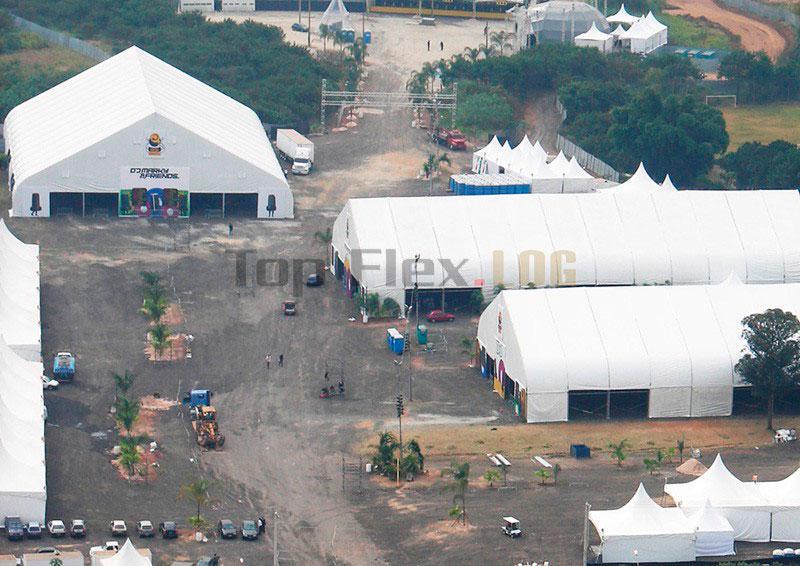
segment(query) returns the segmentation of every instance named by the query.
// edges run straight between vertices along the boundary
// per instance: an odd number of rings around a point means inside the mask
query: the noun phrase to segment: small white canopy
[[[759,482],[758,487],[760,491],[768,501],[781,509],[773,511],[772,520],[771,540],[775,541],[794,542],[800,541],[800,468],[792,474],[783,480],[771,482]]]
[[[497,137],[495,135],[487,145],[473,153],[473,160],[472,171],[475,173],[488,173],[489,162],[496,162],[501,149],[501,145]]]
[[[560,151],[556,158],[548,164],[550,169],[554,176],[558,178],[567,177],[569,173],[569,161],[563,153],[563,151]]]
[[[602,52],[607,53],[611,51],[613,47],[614,36],[603,32],[598,29],[593,22],[590,29],[582,34],[578,35],[574,38],[574,44],[579,47],[589,47],[596,48]]]
[[[629,502],[621,508],[614,510],[590,511],[589,518],[600,536],[602,557],[604,563],[690,562],[695,560],[696,556],[694,546],[694,530],[680,510],[676,508],[662,508],[652,500],[641,483],[636,492]]]
[[[677,189],[671,180],[671,179],[668,173],[661,185],[662,189],[668,190],[671,191],[677,191]]]
[[[333,30],[354,30],[351,20],[350,15],[344,4],[343,0],[331,0],[320,21],[320,26],[324,25]]]
[[[638,21],[640,18],[636,16],[629,14],[626,9],[624,3],[623,3],[617,13],[613,15],[608,17],[607,20],[610,24],[631,25]]]
[[[706,473],[694,480],[680,484],[668,484],[664,490],[670,495],[678,506],[688,513],[701,509],[707,499],[729,521],[734,529],[735,540],[754,542],[766,542],[770,540],[771,508],[770,502],[760,491],[757,483],[741,481],[730,472],[723,462],[721,456],[717,455],[716,459]]]
[[[133,545],[129,538],[115,555],[105,558],[101,558],[99,566],[152,566],[151,559],[141,554]]]
[[[635,173],[629,179],[617,186],[607,189],[608,191],[617,192],[648,193],[660,191],[662,190],[661,186],[653,180],[647,172],[643,164],[641,162]]]
[[[567,178],[574,179],[590,179],[594,177],[585,170],[584,170],[578,162],[575,156],[570,159],[567,174]]]
[[[726,556],[735,554],[734,547],[734,530],[729,521],[710,504],[707,498],[702,507],[696,512],[688,517],[689,522],[696,532],[695,549],[697,556]]]

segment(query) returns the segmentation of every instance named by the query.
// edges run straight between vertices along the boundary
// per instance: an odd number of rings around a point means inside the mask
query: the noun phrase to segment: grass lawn
[[[800,144],[800,128],[796,127],[800,120],[800,104],[790,104],[772,104],[756,106],[725,107],[721,109],[725,119],[730,139],[729,151],[734,151],[742,144],[749,141],[756,141],[767,143],[781,139],[796,144]]]
[[[669,43],[673,45],[686,46],[696,48],[730,50],[734,48],[738,42],[738,37],[733,37],[717,27],[704,20],[672,15],[662,13],[657,16],[669,29]]]
[[[32,33],[24,32],[20,34],[24,45],[22,50],[8,54],[0,55],[0,62],[17,62],[22,70],[32,73],[39,70],[50,70],[57,73],[68,73],[75,74],[86,69],[95,64],[93,60],[61,46],[51,45]]]

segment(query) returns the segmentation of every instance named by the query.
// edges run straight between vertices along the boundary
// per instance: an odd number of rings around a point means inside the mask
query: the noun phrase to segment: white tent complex
[[[620,36],[624,47],[629,45],[631,52],[645,55],[654,51],[668,43],[668,28],[656,19],[651,11],[647,16],[641,18]]]
[[[800,313],[800,284],[746,285],[731,280],[717,285],[617,287],[596,287],[502,291],[481,314],[477,334],[483,375],[493,378],[495,391],[516,405],[519,415],[530,423],[568,420],[571,410],[582,410],[588,405],[596,413],[615,417],[618,411],[631,416],[632,407],[642,407],[634,414],[656,418],[726,416],[732,413],[734,387],[746,386],[734,368],[747,344],[742,340],[742,318],[773,307]],[[702,506],[707,491],[703,486],[721,471],[717,469],[701,478],[689,501],[682,495],[677,499],[695,510]],[[738,533],[742,533],[734,517],[726,515]],[[720,501],[709,495],[714,507],[725,508]],[[675,486],[675,490],[688,490],[692,483]],[[736,497],[730,489],[721,493]],[[759,538],[763,531],[754,531]]]
[[[498,284],[510,289],[534,287],[629,285],[704,284],[723,282],[732,272],[745,283],[800,283],[800,195],[795,191],[669,191],[654,183],[653,191],[611,190],[598,193],[375,198],[350,199],[334,222],[330,260],[338,277],[347,277],[347,287],[394,298],[400,305],[413,285],[408,270],[418,254],[423,264],[418,271],[419,286],[432,290],[445,288],[454,291],[480,289],[488,299]],[[442,257],[459,266],[458,277],[445,278]]]
[[[628,503],[616,510],[589,511],[589,519],[600,536],[603,563],[649,563],[654,562],[667,563],[690,562],[695,560],[695,531],[678,508],[662,508],[650,498],[642,484],[639,484],[637,491]]]
[[[336,31],[349,30],[354,29],[349,12],[346,8],[343,0],[331,0],[320,20],[320,26],[327,26],[328,29]]]
[[[263,218],[292,218],[294,199],[259,117],[249,108],[134,46],[10,110],[4,125],[4,135],[10,159],[9,174],[13,216],[50,216],[61,212],[92,213],[100,210],[122,216],[181,217],[211,211],[224,215],[239,215]]]
[[[738,541],[759,542],[770,541],[771,513],[774,507],[761,491],[757,482],[742,482],[729,471],[718,454],[712,465],[703,475],[689,482],[678,484],[667,484],[665,490],[673,499],[678,506],[686,512],[692,512],[702,508],[707,501],[729,521],[734,531],[734,539]]]
[[[129,538],[123,545],[117,552],[109,551],[103,551],[96,554],[92,560],[92,566],[152,566],[152,559],[150,549],[136,549]]]
[[[697,556],[705,557],[712,556],[726,556],[735,554],[734,545],[734,530],[729,521],[706,499],[702,507],[688,517],[689,522],[694,529],[696,534],[695,549]]]
[[[587,31],[579,35],[575,36],[574,41],[575,45],[579,47],[592,47],[597,49],[604,53],[609,53],[613,50],[614,36],[608,33],[605,33],[599,30],[593,22],[591,28]]]

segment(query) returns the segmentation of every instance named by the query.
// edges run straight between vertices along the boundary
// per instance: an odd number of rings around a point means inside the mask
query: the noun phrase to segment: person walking
[[[267,353],[265,357],[266,367],[269,371],[272,358],[270,353]]]
[[[427,50],[430,51],[430,48],[431,44],[430,40],[427,40]]]
[[[340,379],[338,384],[339,394],[340,396],[344,396],[344,383],[343,379],[344,378]]]
[[[232,223],[229,223],[228,229],[228,233],[229,239],[232,237],[233,231],[233,227]]]
[[[282,352],[280,355],[279,353],[278,361],[279,367],[283,367],[284,356]]]
[[[443,41],[440,41],[440,50],[443,51],[444,47]]]

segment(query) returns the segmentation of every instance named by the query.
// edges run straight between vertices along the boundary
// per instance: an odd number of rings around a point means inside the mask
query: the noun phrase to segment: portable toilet
[[[428,328],[424,325],[418,325],[416,333],[419,345],[426,345],[428,341]]]
[[[203,390],[193,390],[190,392],[190,396],[189,403],[191,409],[197,406],[211,406],[211,398],[212,394],[210,390],[205,389]]]
[[[402,334],[395,328],[389,328],[387,331],[387,344],[388,348],[396,354],[401,355],[404,350],[404,338]]]
[[[372,34],[371,36],[371,31],[364,31],[363,38],[364,43],[368,45],[371,44],[371,40]]]

